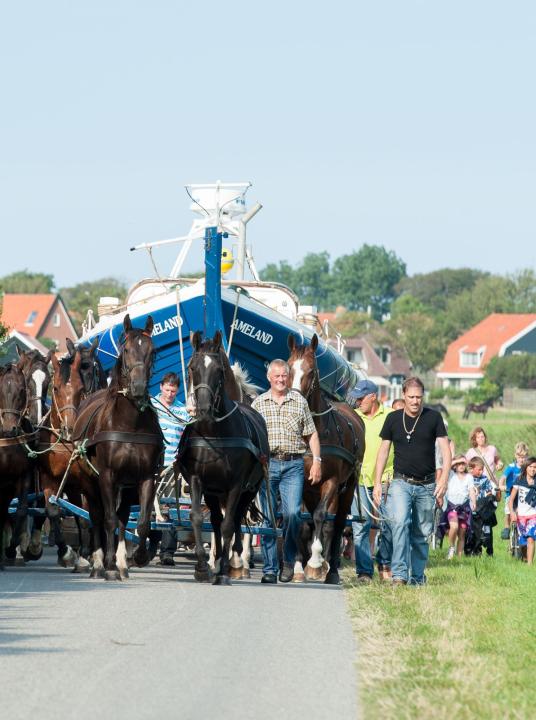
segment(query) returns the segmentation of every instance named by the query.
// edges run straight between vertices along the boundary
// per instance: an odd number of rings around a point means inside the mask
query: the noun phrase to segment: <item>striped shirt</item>
[[[273,453],[280,453],[303,454],[307,448],[303,436],[309,436],[316,431],[313,419],[306,401],[301,394],[296,391],[289,389],[281,405],[274,400],[270,390],[257,397],[252,403],[252,407],[262,415],[267,425],[270,450]]]
[[[168,466],[174,461],[180,439],[184,430],[185,425],[191,419],[184,405],[176,399],[169,409],[163,407],[162,402],[161,393],[154,398],[159,402],[152,403],[157,413],[159,423],[163,433],[165,442],[164,447],[164,466]]]

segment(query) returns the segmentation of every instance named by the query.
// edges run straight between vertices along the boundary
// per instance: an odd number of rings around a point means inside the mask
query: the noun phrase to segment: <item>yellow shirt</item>
[[[379,408],[374,416],[367,416],[358,409],[354,410],[364,422],[365,430],[365,452],[359,482],[367,487],[371,487],[374,483],[376,459],[382,440],[379,434],[383,426],[386,416],[393,410],[379,402]],[[381,481],[385,482],[393,477],[394,469],[393,465],[394,461],[394,450],[392,444]]]

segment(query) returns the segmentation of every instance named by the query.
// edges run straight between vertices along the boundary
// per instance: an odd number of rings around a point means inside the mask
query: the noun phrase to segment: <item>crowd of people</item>
[[[410,378],[404,383],[402,398],[394,402],[390,409],[380,402],[378,387],[369,380],[361,381],[351,394],[351,401],[364,422],[366,431],[366,452],[359,480],[359,500],[364,521],[352,523],[356,572],[358,583],[369,584],[372,580],[376,564],[380,579],[391,581],[393,585],[423,585],[426,581],[429,540],[433,532],[439,540],[448,539],[446,553],[448,560],[465,555],[494,555],[493,528],[497,523],[496,512],[503,493],[505,494],[503,540],[509,540],[511,525],[515,523],[523,558],[529,565],[534,561],[536,532],[536,457],[529,456],[529,449],[523,441],[515,444],[513,461],[505,469],[497,447],[490,443],[483,427],[475,427],[469,438],[469,448],[463,453],[454,453],[454,443],[448,437],[448,426],[439,413],[423,405],[424,387],[419,378]],[[438,515],[440,521],[434,524],[434,514]]]
[[[350,401],[364,424],[366,444],[353,511],[362,521],[351,524],[357,582],[364,584],[372,582],[376,566],[380,579],[396,585],[425,585],[430,536],[434,532],[448,540],[447,558],[481,554],[494,555],[493,528],[497,523],[496,512],[501,496],[505,494],[504,521],[500,539],[508,540],[512,521],[517,524],[519,543],[529,564],[534,561],[536,532],[536,460],[525,443],[519,441],[514,447],[514,460],[504,468],[497,448],[489,442],[485,430],[477,426],[470,434],[469,447],[465,452],[455,454],[447,423],[439,412],[424,405],[424,385],[418,377],[410,377],[403,385],[402,396],[389,407],[381,401],[378,385],[368,379],[360,381],[350,394]],[[309,480],[314,484],[321,480],[320,442],[307,403],[301,395],[288,387],[289,366],[282,360],[275,360],[268,367],[269,390],[254,400],[253,405],[263,416],[267,424],[270,448],[271,506],[280,503],[284,519],[283,561],[280,566],[275,539],[265,536],[261,545],[263,561],[262,584],[292,581],[301,522],[300,517],[303,482],[303,460],[306,449],[311,451],[313,459]],[[176,373],[169,373],[162,379],[159,395],[153,400],[166,441],[161,490],[172,477],[171,468],[184,427],[190,419],[185,407],[177,398],[180,381]],[[160,563],[173,566],[177,542],[176,530],[153,533],[151,539],[152,553],[156,554],[160,541]],[[269,518],[269,499],[263,486],[260,495],[261,510]],[[439,523],[434,523],[434,515],[441,512]]]

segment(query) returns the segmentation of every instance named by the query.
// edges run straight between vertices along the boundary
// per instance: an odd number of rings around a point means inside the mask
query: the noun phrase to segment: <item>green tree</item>
[[[322,252],[320,253],[308,253],[294,272],[294,284],[293,288],[300,299],[300,303],[306,305],[315,305],[321,310],[327,310],[330,306],[330,296],[332,284],[332,278],[330,271],[329,252]]]
[[[405,351],[416,371],[427,371],[433,369],[444,356],[446,345],[443,339],[438,334],[435,320],[428,315],[418,312],[398,316],[389,320],[384,326],[394,346],[398,345]]]
[[[98,303],[100,298],[105,296],[118,297],[121,303],[124,301],[127,290],[126,284],[116,278],[103,278],[103,279],[91,282],[84,282],[71,287],[61,288],[60,293],[77,328],[80,333],[82,323],[86,316],[87,310],[91,308],[96,316]]]
[[[369,333],[376,330],[379,324],[366,313],[355,311],[347,311],[338,316],[333,324],[338,332],[345,338],[350,338]]]
[[[28,294],[49,293],[53,292],[54,284],[54,279],[52,275],[40,273],[32,273],[25,269],[25,270],[15,272],[0,278],[0,292],[18,294]]]
[[[403,296],[409,295],[418,300],[424,305],[434,310],[444,310],[450,300],[463,292],[472,290],[478,280],[486,277],[490,274],[479,270],[467,268],[455,269],[446,268],[427,273],[422,273],[402,278],[397,287],[397,291]]]
[[[406,265],[393,251],[387,251],[383,246],[374,246],[365,244],[358,251],[339,257],[333,265],[333,303],[345,305],[348,309],[365,311],[370,307],[374,318],[380,320],[384,314],[389,312],[391,304],[397,295],[395,288],[406,273]]]
[[[497,400],[502,393],[501,389],[498,384],[491,382],[486,376],[483,379],[479,381],[475,387],[467,391],[466,395],[468,402],[479,403],[483,403],[489,400]]]
[[[295,291],[296,284],[295,279],[295,272],[291,265],[285,259],[277,264],[273,263],[268,264],[265,268],[260,271],[259,275],[263,281],[278,282],[283,284]]]
[[[497,385],[502,390],[506,387],[517,387],[523,389],[536,388],[536,355],[528,354],[493,357],[486,367],[485,372],[485,377],[488,381]]]

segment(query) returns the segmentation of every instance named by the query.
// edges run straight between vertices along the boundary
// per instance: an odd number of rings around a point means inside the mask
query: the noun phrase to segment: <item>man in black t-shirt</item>
[[[424,386],[420,378],[412,377],[405,381],[403,389],[404,408],[393,412],[387,416],[380,434],[382,441],[376,461],[373,497],[378,508],[381,500],[381,480],[391,445],[394,445],[394,475],[388,491],[386,505],[386,518],[391,527],[393,540],[392,569],[393,583],[423,585],[426,581],[424,573],[428,558],[428,536],[432,533],[434,503],[441,505],[446,491],[451,461],[451,452],[442,416],[432,409],[423,407]],[[444,461],[441,474],[436,485],[435,444],[437,438]]]

